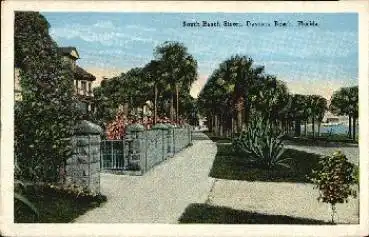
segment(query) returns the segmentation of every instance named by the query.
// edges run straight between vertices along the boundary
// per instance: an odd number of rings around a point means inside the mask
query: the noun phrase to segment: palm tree
[[[358,86],[353,86],[355,87],[349,87],[341,88],[337,91],[334,92],[331,98],[331,102],[329,108],[329,109],[333,114],[338,115],[347,115],[349,118],[349,122],[348,137],[353,139],[354,141],[356,138],[356,120],[358,116]]]
[[[325,113],[327,109],[327,100],[323,97],[319,97],[316,104],[317,109],[316,113],[317,112],[316,116],[318,124],[318,136],[320,136],[320,133],[321,123],[324,117]]]
[[[306,103],[305,105],[306,99],[306,95],[296,94],[292,96],[291,101],[290,111],[289,111],[291,119],[294,120],[295,124],[295,136],[300,136],[301,134],[301,121],[306,121],[306,117],[305,118],[306,112],[305,114],[306,107]],[[306,122],[305,123],[305,132],[306,130]]]
[[[247,125],[249,120],[251,105],[251,92],[256,80],[264,71],[264,67],[253,67],[253,59],[243,56],[235,55],[220,64],[219,69],[219,79],[224,80],[224,85],[230,93],[233,107],[235,111],[236,117],[237,132],[241,132],[243,122]]]
[[[157,106],[158,94],[158,87],[163,81],[161,75],[160,61],[152,60],[143,69],[145,79],[146,79],[149,86],[153,86],[154,96],[154,116],[153,123],[156,124],[157,120],[157,110],[158,104]]]
[[[166,81],[170,86],[171,90],[170,107],[170,116],[173,121],[175,115],[178,120],[178,104],[177,107],[177,111],[175,111],[174,106],[174,97],[178,98],[180,88],[186,87],[190,87],[193,81],[196,80],[197,74],[197,62],[193,58],[187,51],[187,48],[183,44],[176,42],[163,42],[165,43],[159,46],[155,49],[155,55],[157,59],[163,66],[163,75]]]
[[[308,106],[310,112],[310,116],[312,123],[312,131],[313,139],[315,136],[315,123],[317,120],[318,115],[321,113],[321,106],[320,104],[324,103],[324,98],[318,95],[309,95],[308,98],[308,102],[307,106]],[[324,117],[325,108],[323,104],[323,115]]]

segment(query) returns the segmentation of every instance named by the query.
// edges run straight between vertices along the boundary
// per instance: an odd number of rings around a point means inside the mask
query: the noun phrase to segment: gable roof
[[[60,51],[62,55],[73,57],[73,58],[78,59],[80,58],[77,50],[75,47],[59,47],[59,51]]]
[[[77,65],[76,64],[75,77],[78,80],[85,80],[92,81],[96,80],[96,77],[82,68]]]

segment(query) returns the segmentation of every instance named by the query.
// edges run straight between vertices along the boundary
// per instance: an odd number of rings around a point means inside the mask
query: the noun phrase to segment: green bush
[[[22,180],[26,179],[31,181],[54,182],[59,180],[59,175],[62,171],[66,160],[71,154],[72,148],[70,138],[73,134],[74,123],[79,117],[79,112],[77,108],[77,101],[74,95],[74,88],[73,83],[74,75],[70,64],[62,60],[57,44],[53,41],[48,32],[49,25],[45,18],[37,12],[15,12],[14,36],[15,52],[15,66],[20,68],[20,81],[22,100],[17,102],[15,108],[15,152],[19,166],[22,171]]]
[[[356,197],[356,192],[350,187],[356,181],[354,175],[354,165],[350,163],[345,155],[339,151],[338,151],[329,156],[325,156],[321,157],[318,168],[312,171],[311,180],[315,185],[315,187],[319,189],[320,193],[318,199],[320,201],[331,204],[331,220],[334,224],[334,216],[336,211],[335,204],[340,203],[348,202],[348,197],[352,196]]]
[[[263,167],[268,169],[272,169],[276,166],[283,166],[288,168],[289,166],[287,162],[290,158],[281,158],[285,150],[284,149],[282,141],[283,134],[278,128],[274,126],[268,121],[259,120],[257,121],[253,121],[249,124],[248,128],[232,141],[232,145],[235,152],[239,154],[249,158],[251,162],[255,162]]]

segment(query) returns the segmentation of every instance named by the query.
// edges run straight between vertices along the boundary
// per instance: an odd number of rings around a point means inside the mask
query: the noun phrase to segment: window
[[[86,81],[81,81],[81,93],[82,95],[86,95],[87,89],[87,85]]]
[[[88,95],[92,96],[92,84],[90,81],[88,84]]]

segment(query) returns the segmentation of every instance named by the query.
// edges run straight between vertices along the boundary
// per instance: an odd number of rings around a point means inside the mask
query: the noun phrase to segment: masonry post
[[[78,122],[74,131],[74,135],[72,138],[72,143],[74,147],[72,156],[66,161],[66,177],[65,181],[67,185],[72,184],[76,185],[91,193],[100,193],[100,148],[101,136],[103,132],[102,128],[95,124],[86,120],[81,120],[83,121]]]
[[[132,147],[129,156],[129,160],[128,167],[126,167],[130,170],[140,170],[142,174],[146,172],[147,170],[147,162],[146,157],[147,159],[146,148],[146,139],[143,125],[139,124],[132,124],[127,127],[127,138],[131,140],[131,145]]]

